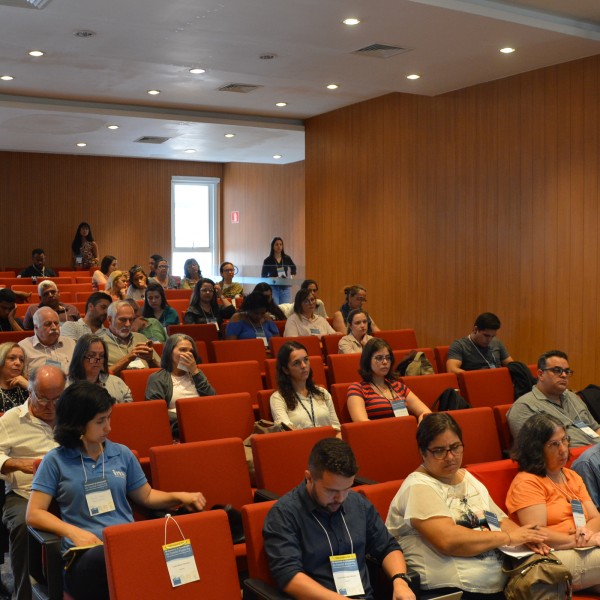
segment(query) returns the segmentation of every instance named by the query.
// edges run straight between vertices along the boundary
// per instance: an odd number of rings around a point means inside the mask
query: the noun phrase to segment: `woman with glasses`
[[[344,354],[361,353],[364,347],[370,339],[374,339],[368,333],[368,328],[369,316],[367,312],[361,309],[356,309],[351,311],[348,317],[347,334],[339,340],[338,347],[340,353]]]
[[[335,411],[331,397],[328,391],[314,384],[307,349],[301,344],[293,340],[282,345],[278,353],[276,366],[277,372],[278,390],[271,395],[270,402],[271,411],[274,422],[284,424],[291,429],[305,429],[313,427],[331,426],[338,432],[337,437],[341,437],[339,420]]]
[[[222,291],[222,295],[230,299],[233,299],[240,296],[244,296],[243,286],[239,283],[232,281],[236,271],[235,266],[230,262],[223,262],[220,266],[220,272],[222,279],[219,283]]]
[[[367,301],[367,293],[365,288],[360,285],[354,285],[346,286],[343,290],[347,301],[340,307],[340,310],[334,313],[332,325],[335,331],[339,333],[346,334],[349,314],[352,310],[363,309],[363,303]],[[367,333],[370,335],[381,330],[369,316],[368,321],[368,329]]]
[[[0,345],[0,413],[5,412],[14,407],[22,405],[28,399],[28,381],[23,375],[25,363],[25,355],[23,349],[15,342],[6,342]]]
[[[506,501],[511,518],[525,526],[534,526],[547,535],[546,544],[552,548],[554,553],[572,573],[574,591],[591,588],[595,594],[600,591],[600,514],[592,501],[583,481],[577,473],[565,466],[569,458],[569,438],[561,421],[550,414],[538,413],[529,418],[520,430],[516,441],[513,458],[518,461],[520,471],[511,484]]]
[[[106,389],[111,397],[118,403],[133,401],[130,389],[121,378],[108,373],[108,353],[103,338],[94,334],[85,334],[77,341],[69,368],[67,386],[76,381],[87,381]]]
[[[213,323],[220,332],[223,320],[231,317],[236,310],[228,298],[222,297],[220,287],[214,283],[211,279],[205,278],[201,278],[196,284],[194,291],[190,300],[190,305],[184,315],[184,324],[200,324]]]
[[[547,553],[546,534],[531,526],[518,526],[494,503],[484,485],[461,466],[463,453],[462,433],[456,421],[447,413],[437,413],[426,416],[417,430],[417,444],[424,463],[407,477],[391,503],[386,522],[389,532],[402,542],[402,548],[408,567],[420,573],[422,589],[436,591],[436,596],[463,590],[463,600],[502,600],[506,578],[502,571],[502,559],[497,548],[525,544],[536,553]],[[485,512],[496,515],[500,530],[492,532],[487,524]]]
[[[294,337],[311,335],[315,335],[319,337],[326,334],[335,334],[335,332],[326,319],[316,314],[316,300],[313,293],[308,289],[300,289],[296,294],[294,304],[294,313],[287,320],[284,332],[284,337]]]
[[[199,264],[196,259],[190,258],[185,261],[184,266],[184,276],[181,282],[181,289],[189,289],[193,290],[196,284],[202,276],[201,269]]]
[[[152,282],[156,282],[160,284],[164,289],[177,289],[180,287],[178,281],[173,277],[169,273],[169,265],[167,260],[163,258],[158,261],[156,265],[156,275],[149,280]]]
[[[362,378],[361,382],[353,383],[348,389],[347,404],[349,412],[353,422],[371,420],[412,414],[417,417],[419,422],[431,411],[421,400],[402,383],[398,379],[394,369],[394,356],[391,348],[387,342],[381,338],[371,338],[363,348],[360,360],[359,374]]]
[[[133,265],[129,271],[129,287],[127,291],[126,298],[136,300],[144,300],[148,281],[148,277],[142,267],[138,265]]]

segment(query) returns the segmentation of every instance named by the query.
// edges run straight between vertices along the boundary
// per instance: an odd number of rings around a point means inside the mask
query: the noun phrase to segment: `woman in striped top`
[[[348,400],[347,404],[350,415],[354,422],[371,420],[399,416],[415,415],[420,422],[425,415],[431,412],[429,408],[396,377],[394,370],[394,357],[392,349],[384,339],[375,337],[367,342],[362,352],[360,363],[359,374],[364,378],[361,382],[350,385],[348,392]]]

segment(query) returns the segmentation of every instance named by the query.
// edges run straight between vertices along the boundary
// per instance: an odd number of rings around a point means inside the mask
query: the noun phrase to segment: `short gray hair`
[[[44,291],[49,288],[53,288],[54,290],[58,291],[58,288],[55,282],[51,280],[43,280],[38,286],[38,294],[40,298],[41,298]]]
[[[108,308],[107,313],[107,317],[114,321],[115,318],[119,309],[124,306],[132,308],[129,302],[125,300],[117,300],[119,301],[112,302]]]
[[[40,308],[34,313],[33,318],[34,327],[40,327],[42,318],[42,312],[48,311],[52,311],[56,317],[58,319],[59,319],[58,314],[51,308],[47,306],[43,306]]]

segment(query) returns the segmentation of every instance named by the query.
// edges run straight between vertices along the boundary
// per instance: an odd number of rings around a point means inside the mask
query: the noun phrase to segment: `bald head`
[[[60,323],[58,315],[54,310],[48,307],[41,307],[34,313],[33,318],[34,330],[37,337],[43,345],[50,346],[54,345],[58,340],[60,336]]]
[[[59,368],[49,365],[45,365],[33,370],[30,374],[29,388],[30,394],[29,403],[31,412],[34,416],[48,423],[53,424],[55,419],[55,407],[58,399],[64,390],[65,384],[65,375]]]

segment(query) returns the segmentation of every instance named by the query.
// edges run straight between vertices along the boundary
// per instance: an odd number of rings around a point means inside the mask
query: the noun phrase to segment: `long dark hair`
[[[81,246],[81,236],[80,231],[82,227],[87,227],[89,231],[88,236],[87,234],[86,239],[89,243],[94,241],[91,228],[88,222],[83,222],[79,224],[79,225],[72,243],[71,247],[74,254],[78,254],[80,250]]]
[[[129,273],[129,285],[135,289],[143,289],[136,286],[134,282],[134,276],[138,273],[142,273],[146,279],[146,284],[148,281],[148,277],[145,272],[142,266],[138,265],[135,265],[130,268]]]
[[[203,278],[199,279],[195,285],[193,293],[190,300],[190,307],[194,307],[198,310],[202,310],[200,302],[201,298],[201,288],[203,284],[207,283],[215,287],[215,282],[208,278]],[[213,290],[211,301],[211,309],[213,314],[216,318],[219,313],[219,308],[216,294]]]
[[[104,359],[101,372],[108,373],[108,353],[106,344],[103,338],[95,334],[85,334],[78,339],[74,349],[72,359],[69,368],[68,375],[71,380],[86,380],[86,375],[84,365],[85,358],[90,346],[94,343],[98,342],[102,344],[104,351]]]
[[[398,376],[394,370],[394,363],[395,361],[393,351],[388,342],[382,338],[374,337],[365,344],[362,351],[359,367],[359,373],[364,380],[370,382],[372,381],[373,373],[371,363],[373,355],[379,350],[386,349],[391,357],[390,368],[388,373],[385,378],[388,380],[394,380],[398,379]]]
[[[101,261],[100,270],[104,275],[108,275],[108,270],[111,266],[112,262],[116,260],[116,257],[109,255],[105,255]]]
[[[154,282],[147,283],[147,285],[144,297],[144,304],[142,312],[142,316],[148,318],[154,318],[154,310],[150,306],[148,302],[147,297],[148,292],[158,292],[161,297],[161,303],[160,307],[164,310],[168,305],[166,298],[165,292],[163,286],[158,283]]]
[[[253,292],[259,292],[263,294],[263,296],[265,292],[271,292],[270,300],[269,298],[268,303],[268,312],[275,317],[276,320],[281,320],[285,321],[286,317],[282,310],[279,307],[273,300],[272,295],[272,289],[270,285],[266,282],[262,282],[257,284],[253,290]]]
[[[281,237],[277,236],[271,240],[270,251],[269,257],[275,260],[274,255],[274,245],[277,241],[281,241],[282,245],[281,258],[287,257],[289,258],[287,254],[285,253],[283,240]]]
[[[298,290],[295,296],[294,303],[294,312],[299,315],[302,315],[302,309],[304,301],[311,295],[314,293],[310,290],[306,288]]]
[[[290,375],[284,371],[288,366],[291,353],[297,350],[303,350],[308,353],[305,347],[301,344],[295,341],[290,341],[283,344],[278,351],[276,367],[278,388],[279,392],[284,399],[288,410],[294,410],[298,404],[298,400],[292,382]],[[313,381],[313,373],[311,367],[306,383],[308,392],[319,400],[324,401],[325,397],[321,389],[316,386]]]

